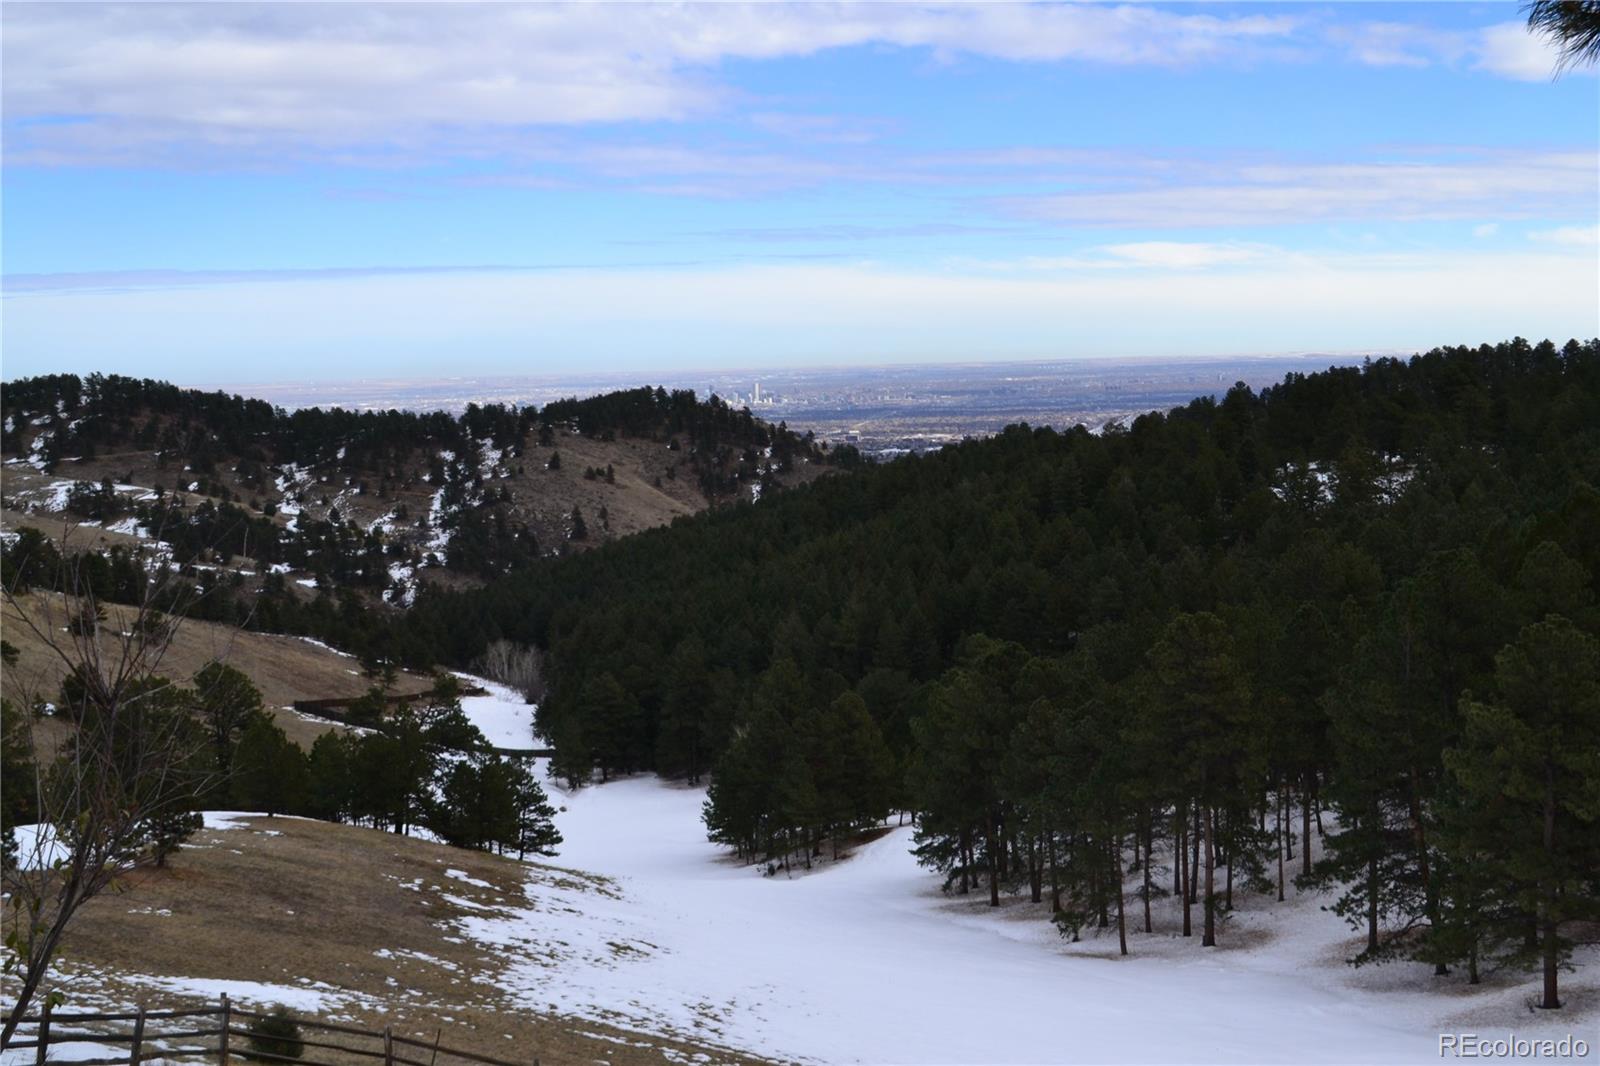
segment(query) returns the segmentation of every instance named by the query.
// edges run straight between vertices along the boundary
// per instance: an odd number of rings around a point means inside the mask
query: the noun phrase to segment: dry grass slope
[[[740,1053],[616,1029],[605,1024],[512,1009],[495,982],[507,960],[453,933],[449,919],[520,900],[529,865],[371,830],[298,819],[254,817],[229,830],[204,830],[162,870],[145,870],[119,893],[101,896],[86,907],[63,948],[68,1001],[207,1003],[203,996],[156,991],[137,975],[329,986],[332,999],[343,999],[337,1016],[431,1040],[442,1026],[444,1044],[488,1054],[549,1063],[753,1062]],[[534,867],[564,885],[614,895],[614,883],[582,872]],[[444,874],[447,869],[463,872],[477,884]]]
[[[292,740],[308,748],[317,735],[337,726],[302,717],[287,708],[294,700],[358,696],[369,687],[355,660],[296,637],[241,631],[214,622],[183,620],[160,668],[165,676],[186,681],[208,662],[220,659],[249,676],[263,694],[263,701]],[[0,673],[0,693],[18,705],[27,705],[35,698],[54,701],[66,666],[8,602],[0,610],[0,633],[20,652],[17,666]],[[38,628],[67,636],[62,630],[66,620],[61,598],[36,593],[19,597],[19,603]],[[428,686],[429,678],[405,673],[397,682],[398,691],[414,691]],[[107,629],[120,630],[119,620],[132,615],[132,609],[107,604]],[[53,724],[45,721],[41,727],[47,737]]]

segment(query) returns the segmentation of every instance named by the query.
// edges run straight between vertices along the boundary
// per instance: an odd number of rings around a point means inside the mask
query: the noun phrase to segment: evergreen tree
[[[515,837],[507,846],[515,846],[520,860],[530,853],[543,856],[554,856],[563,841],[562,835],[554,824],[555,811],[527,761],[507,761],[511,771],[515,805]]]
[[[261,694],[249,678],[237,669],[213,660],[201,668],[194,679],[197,706],[211,736],[218,768],[225,776],[230,772],[234,751],[242,734],[255,718],[263,714]]]
[[[335,731],[328,731],[318,736],[313,743],[307,762],[308,779],[305,811],[312,817],[339,822],[353,816],[357,805],[354,774],[356,741],[350,735]]]
[[[1485,701],[1469,700],[1462,743],[1445,757],[1461,789],[1464,804],[1502,813],[1474,857],[1491,869],[1522,912],[1536,918],[1543,985],[1541,1008],[1560,1008],[1558,972],[1571,946],[1561,931],[1567,923],[1600,916],[1591,888],[1600,855],[1600,813],[1594,798],[1600,795],[1600,642],[1558,615],[1525,627],[1516,640],[1497,655],[1492,697]]]
[[[1178,755],[1178,771],[1196,805],[1203,830],[1204,946],[1215,945],[1217,905],[1215,887],[1218,809],[1236,799],[1247,788],[1260,753],[1257,746],[1260,736],[1253,721],[1248,680],[1238,664],[1227,628],[1215,614],[1203,613],[1178,615],[1165,629],[1160,640],[1150,651],[1151,663],[1168,718],[1165,731]]]
[[[232,789],[234,801],[242,810],[263,810],[268,816],[300,810],[304,803],[307,785],[306,756],[269,717],[262,715],[254,718],[245,729],[233,757]]]

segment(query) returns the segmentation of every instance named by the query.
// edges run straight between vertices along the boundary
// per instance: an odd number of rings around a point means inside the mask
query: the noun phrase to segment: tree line
[[[114,695],[100,693],[106,684],[86,665],[65,677],[51,712],[72,727],[62,752],[38,765],[28,734],[30,716],[42,710],[5,704],[0,820],[7,864],[16,860],[15,827],[38,820],[37,791],[66,785],[77,764],[77,747],[94,743],[111,749],[113,761],[133,769],[154,743],[185,754],[151,785],[164,791],[147,801],[161,816],[146,820],[123,846],[151,852],[158,866],[201,826],[201,810],[228,807],[365,825],[402,834],[424,829],[450,845],[518,855],[553,855],[561,840],[554,814],[530,760],[499,756],[461,710],[459,681],[442,673],[422,699],[403,705],[379,727],[356,733],[333,729],[319,736],[308,753],[290,740],[263,707],[260,691],[240,670],[216,661],[207,664],[185,685],[155,674],[131,678]],[[119,716],[112,718],[103,708],[114,701]]]

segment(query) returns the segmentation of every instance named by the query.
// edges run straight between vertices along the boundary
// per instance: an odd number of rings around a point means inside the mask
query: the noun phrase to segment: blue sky
[[[1037,5],[94,5],[4,5],[4,375],[96,369],[205,382],[1004,359],[1410,349],[1444,343],[1600,334],[1596,237],[1600,96],[1592,72],[1552,76],[1552,55],[1509,4]]]

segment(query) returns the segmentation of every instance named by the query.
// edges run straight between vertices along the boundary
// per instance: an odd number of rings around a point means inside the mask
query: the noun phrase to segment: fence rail
[[[431,1041],[394,1033],[392,1024],[379,1030],[290,1016],[299,1032],[292,1041],[300,1045],[300,1054],[289,1055],[273,1052],[256,1043],[264,1034],[252,1031],[248,1023],[271,1015],[234,1006],[225,994],[215,1008],[152,1010],[112,1013],[55,1012],[48,1000],[39,1014],[22,1016],[20,1024],[34,1027],[30,1035],[10,1040],[0,1050],[35,1050],[34,1066],[55,1062],[77,1066],[133,1066],[146,1061],[198,1060],[223,1064],[255,1061],[304,1066],[344,1066],[327,1058],[328,1053],[347,1061],[352,1057],[380,1062],[385,1066],[450,1066],[453,1062],[480,1066],[540,1066],[537,1054],[521,1060],[508,1060],[444,1045],[442,1026]],[[129,1052],[114,1057],[49,1059],[49,1049],[73,1044],[129,1045]],[[178,1029],[160,1030],[158,1025],[190,1019],[217,1019],[217,1025],[197,1028],[193,1020]],[[85,1025],[103,1026],[116,1023],[132,1023],[130,1031],[84,1030]],[[428,1055],[425,1059],[406,1054],[407,1049]],[[306,1057],[305,1050],[326,1054],[318,1058]],[[65,1025],[75,1026],[70,1032],[56,1028]],[[210,1042],[195,1047],[193,1041]]]

